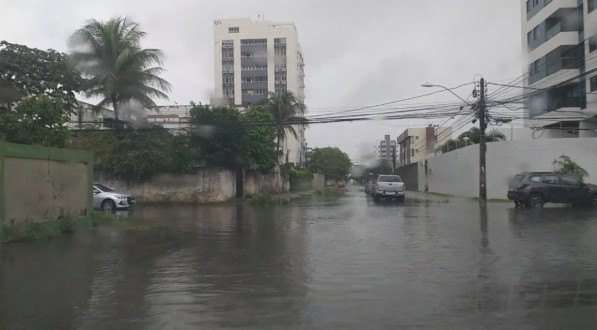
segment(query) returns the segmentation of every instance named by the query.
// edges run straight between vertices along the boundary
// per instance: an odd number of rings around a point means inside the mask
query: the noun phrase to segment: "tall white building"
[[[523,69],[524,75],[524,87],[531,87],[525,90],[530,95],[525,101],[525,126],[532,126],[548,128],[544,132],[543,137],[597,137],[597,0],[522,0],[523,51],[526,57]]]
[[[219,19],[214,21],[214,65],[215,97],[213,103],[220,103],[246,107],[253,105],[267,97],[268,92],[281,92],[288,91],[292,92],[299,102],[304,103],[304,68],[303,53],[299,43],[297,30],[293,23],[277,23],[263,19],[253,20],[246,18],[238,19]],[[280,155],[282,162],[301,164],[305,161],[305,125],[295,125],[296,137],[287,130],[286,138],[283,142],[283,155]]]

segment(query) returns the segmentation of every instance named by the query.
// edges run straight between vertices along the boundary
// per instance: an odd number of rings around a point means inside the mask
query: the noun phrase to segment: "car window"
[[[93,186],[100,190],[104,192],[111,192],[115,191],[115,190],[111,188],[101,184],[96,184]]]
[[[391,175],[383,175],[378,178],[378,182],[402,182],[400,177],[399,176]]]
[[[550,184],[559,184],[559,180],[557,176],[553,175],[547,175],[543,176],[543,183]]]
[[[562,183],[562,184],[566,185],[575,186],[579,186],[581,183],[582,182],[578,179],[574,177],[568,176],[561,176],[560,179]]]
[[[530,178],[529,176],[529,181],[534,182],[539,182],[541,181],[541,177],[539,176],[531,176]]]

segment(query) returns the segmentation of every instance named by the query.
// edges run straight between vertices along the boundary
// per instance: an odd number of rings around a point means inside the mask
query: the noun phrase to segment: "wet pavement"
[[[317,328],[464,328],[593,329],[597,323],[597,210],[548,207],[542,210],[517,210],[509,203],[489,203],[485,209],[471,199],[433,197],[426,201],[409,197],[404,204],[392,203],[375,204],[354,187],[345,197],[274,207],[252,207],[247,204],[199,206],[140,206],[130,218],[131,225],[106,225],[80,232],[71,237],[33,243],[0,246],[0,329],[60,328],[99,329],[186,329],[229,327],[258,328],[264,327]]]

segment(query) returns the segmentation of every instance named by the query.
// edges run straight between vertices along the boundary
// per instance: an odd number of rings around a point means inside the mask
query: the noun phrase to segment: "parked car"
[[[583,183],[578,177],[554,172],[529,172],[516,175],[509,183],[509,189],[507,195],[508,199],[513,200],[516,206],[523,206],[537,208],[543,207],[545,203],[549,202],[556,203],[570,203],[574,205],[585,205],[597,207],[597,186]]]
[[[383,198],[396,199],[400,201],[403,201],[405,197],[405,184],[398,175],[380,175],[375,182],[373,186],[373,190],[372,194],[375,201],[378,201]]]
[[[97,209],[101,209],[105,211],[112,212],[116,211],[118,209],[124,209],[129,208],[135,205],[135,197],[127,192],[116,191],[116,190],[107,186],[97,183],[93,184],[93,208]]]

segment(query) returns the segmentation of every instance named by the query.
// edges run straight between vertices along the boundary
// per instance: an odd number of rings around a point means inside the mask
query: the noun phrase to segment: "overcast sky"
[[[304,52],[306,79],[306,102],[310,114],[341,110],[351,107],[381,103],[430,92],[419,85],[424,82],[453,86],[472,81],[476,73],[491,81],[506,82],[521,75],[520,0],[300,0],[187,0],[154,1],[110,0],[97,1],[77,0],[0,0],[0,39],[37,48],[67,51],[66,39],[89,18],[103,20],[116,16],[129,16],[141,24],[148,35],[142,46],[162,49],[167,55],[164,78],[174,85],[169,100],[158,104],[207,102],[213,91],[213,20],[219,18],[256,17],[260,14],[271,20],[295,22]],[[444,121],[402,121],[311,125],[306,133],[309,146],[337,146],[349,153],[355,162],[363,161],[384,134],[399,135],[406,127],[419,127]],[[416,102],[455,102],[455,97],[446,92]],[[457,91],[464,98],[470,93],[470,89]]]

